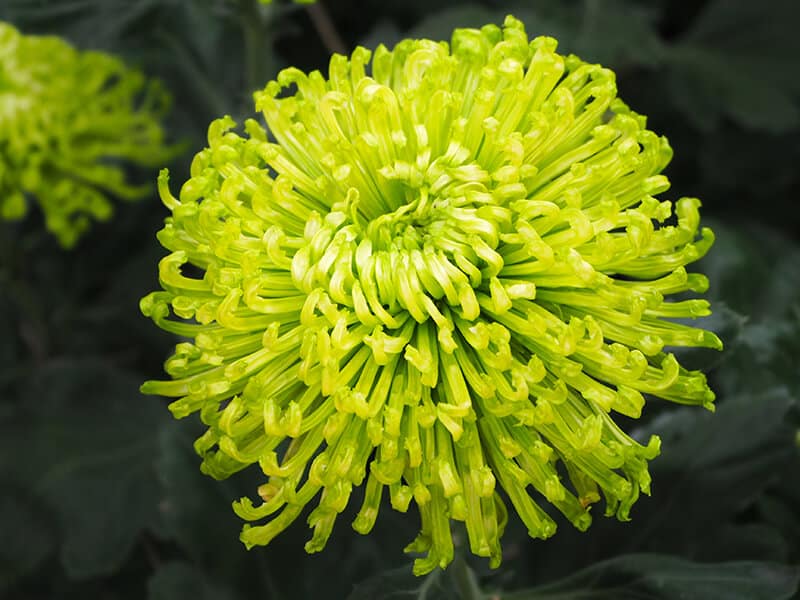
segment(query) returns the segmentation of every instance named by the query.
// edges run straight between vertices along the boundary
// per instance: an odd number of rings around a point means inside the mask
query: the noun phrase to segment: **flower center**
[[[484,170],[474,164],[448,165],[435,161],[422,171],[387,169],[384,174],[393,187],[379,198],[355,188],[324,217],[315,214],[308,222],[304,234],[305,245],[293,257],[291,270],[295,286],[309,297],[307,315],[319,308],[320,302],[349,308],[361,323],[370,327],[381,325],[391,329],[402,327],[409,314],[418,324],[433,319],[445,339],[453,328],[453,318],[471,321],[480,316],[481,302],[510,303],[509,299],[497,297],[505,291],[497,277],[505,262],[498,250],[502,235],[511,230],[512,210],[491,202],[494,185]]]
[[[426,189],[422,189],[418,199],[408,204],[404,204],[392,212],[381,215],[369,222],[364,229],[364,236],[370,239],[375,249],[385,251],[393,249],[402,250],[422,249],[430,243],[431,236],[442,232],[446,225],[446,213],[441,206],[434,206]]]

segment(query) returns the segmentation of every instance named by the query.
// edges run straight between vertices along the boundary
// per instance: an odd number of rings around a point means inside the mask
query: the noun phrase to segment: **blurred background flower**
[[[136,186],[128,182],[121,162],[155,166],[168,160],[175,150],[166,146],[160,121],[169,106],[169,96],[155,81],[147,82],[141,73],[127,68],[119,58],[103,53],[77,50],[65,41],[54,36],[25,36],[8,23],[0,23],[0,215],[7,220],[21,219],[27,213],[29,202],[35,201],[44,213],[45,225],[64,247],[72,247],[94,219],[107,220],[114,210],[109,194],[126,200],[141,199],[153,189],[150,184]]]

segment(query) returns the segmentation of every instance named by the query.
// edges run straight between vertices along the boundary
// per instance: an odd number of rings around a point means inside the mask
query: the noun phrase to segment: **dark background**
[[[703,199],[704,220],[717,234],[717,245],[697,268],[710,275],[715,314],[705,322],[725,340],[726,352],[684,352],[683,361],[706,370],[719,399],[716,415],[652,400],[642,421],[625,424],[630,431],[661,434],[663,454],[652,463],[653,497],[639,500],[629,524],[598,518],[587,533],[579,534],[563,519],[554,539],[533,542],[513,514],[504,539],[504,564],[493,572],[482,559],[459,558],[448,571],[415,580],[402,549],[419,526],[413,509],[403,516],[385,506],[374,532],[365,538],[353,532],[343,514],[324,553],[308,557],[301,547],[310,534],[300,520],[268,547],[246,552],[238,540],[240,524],[229,504],[252,490],[261,477],[252,470],[221,483],[202,476],[191,445],[201,428],[196,417],[174,422],[161,399],[138,394],[141,381],[158,376],[175,340],[139,315],[138,298],[157,288],[156,263],[164,253],[154,238],[167,213],[154,194],[135,204],[118,204],[114,219],[95,226],[73,251],[64,252],[44,230],[36,209],[20,224],[0,223],[0,598],[148,600],[500,598],[505,599],[797,598],[800,551],[800,181],[800,27],[795,0],[536,0],[464,2],[453,0],[329,0],[316,8],[277,2],[267,8],[249,0],[1,0],[0,16],[25,32],[62,35],[79,47],[111,51],[164,82],[174,97],[173,111],[166,125],[172,140],[186,142],[187,152],[170,165],[175,183],[185,181],[191,156],[203,147],[208,122],[227,112],[239,121],[253,112],[250,94],[287,65],[324,70],[331,50],[394,43],[406,36],[448,39],[453,27],[499,23],[508,12],[525,21],[529,35],[548,34],[560,39],[560,49],[616,69],[621,98],[649,118],[649,127],[669,138],[676,156],[666,172],[674,186],[664,197],[697,196]],[[154,181],[155,171],[130,169],[133,180]]]

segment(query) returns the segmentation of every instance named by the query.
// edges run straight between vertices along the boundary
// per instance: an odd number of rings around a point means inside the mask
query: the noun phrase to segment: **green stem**
[[[433,585],[437,582],[441,575],[441,570],[436,569],[428,574],[420,587],[419,592],[417,596],[418,600],[433,600],[428,598],[428,592],[432,589]]]
[[[453,579],[454,579],[459,593],[459,597],[465,600],[483,600],[484,597],[474,573],[462,556],[456,556],[451,566]]]
[[[267,54],[266,42],[270,39],[266,31],[266,21],[258,0],[240,0],[240,20],[244,35],[245,51],[246,85],[249,94],[262,87],[265,81],[265,63],[264,59]]]
[[[320,3],[310,4],[306,9],[308,14],[323,44],[330,53],[347,54],[347,46],[340,35],[334,23],[324,5]]]

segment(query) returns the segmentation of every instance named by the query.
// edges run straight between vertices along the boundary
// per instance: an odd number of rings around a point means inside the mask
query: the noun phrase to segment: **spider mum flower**
[[[464,521],[471,551],[499,565],[508,500],[534,538],[548,538],[557,529],[549,503],[582,531],[591,524],[590,506],[604,498],[605,513],[625,521],[640,492],[649,493],[648,461],[660,452],[657,437],[642,445],[619,428],[611,415],[640,416],[645,394],[712,409],[714,396],[702,373],[685,370],[665,347],[722,347],[716,335],[673,320],[709,314],[708,302],[699,299],[667,300],[670,294],[705,291],[707,279],[684,269],[712,246],[712,232],[699,228],[698,199],[656,200],[669,184],[660,172],[671,158],[670,146],[617,98],[613,72],[556,52],[556,41],[543,36],[529,41],[521,23],[509,16],[504,27],[456,30],[450,44],[418,39],[331,58],[329,77],[287,68],[255,98],[275,142],[255,120],[245,122],[246,137],[230,131],[235,123],[227,117],[210,125],[209,147],[198,154],[177,199],[169,191],[165,171],[159,180],[161,197],[172,213],[158,239],[171,253],[159,263],[162,290],[143,298],[141,309],[161,327],[193,341],[179,344],[165,368],[175,380],[145,383],[143,391],[178,398],[169,406],[177,418],[198,412],[209,430],[195,443],[205,473],[221,479],[256,462],[267,477],[255,502],[245,497],[233,506],[247,522],[240,537],[247,547],[269,543],[311,504],[309,553],[321,550],[356,487],[363,486],[363,502],[352,527],[362,534],[373,528],[383,497],[399,512],[416,503],[422,530],[406,550],[422,554],[413,567],[418,575],[448,564],[454,555],[450,521]]]
[[[64,247],[71,247],[88,228],[92,219],[106,220],[114,210],[107,194],[130,200],[148,195],[151,186],[133,186],[127,183],[121,162],[149,165],[163,164],[175,151],[165,148],[159,119],[167,109],[168,97],[155,82],[146,83],[141,73],[130,70],[117,58],[98,52],[80,52],[58,37],[23,36],[11,25],[0,22],[0,218],[10,220],[21,219],[27,212],[27,197],[35,199],[44,213],[46,226]]]

